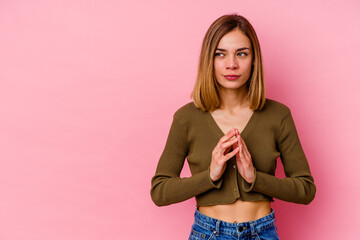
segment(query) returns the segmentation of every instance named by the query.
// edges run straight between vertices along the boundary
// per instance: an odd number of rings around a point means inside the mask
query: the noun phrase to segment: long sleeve
[[[221,182],[213,183],[210,178],[209,169],[195,174],[187,178],[180,178],[180,173],[183,167],[184,161],[187,156],[189,144],[186,125],[176,118],[176,112],[175,114],[171,126],[164,150],[159,160],[156,172],[151,182],[151,196],[154,203],[158,206],[163,206],[183,201],[214,188],[220,188]]]
[[[313,178],[311,174],[307,160],[302,148],[290,110],[281,122],[277,137],[277,146],[280,153],[280,157],[284,167],[286,178],[282,179],[276,177],[270,174],[265,173],[255,170],[255,179],[251,185],[243,181],[243,189],[247,192],[253,191],[261,193],[271,197],[286,201],[303,204],[309,204],[315,196],[316,189]]]

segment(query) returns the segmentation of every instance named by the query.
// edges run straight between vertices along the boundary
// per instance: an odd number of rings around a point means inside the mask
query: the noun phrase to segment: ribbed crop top
[[[155,174],[151,182],[151,197],[156,205],[163,206],[183,201],[192,197],[196,198],[197,206],[205,206],[231,203],[238,199],[245,201],[273,201],[273,198],[296,203],[307,204],[311,202],[315,195],[316,189],[307,160],[302,148],[291,113],[288,107],[274,100],[266,99],[266,103],[262,109],[254,112],[241,134],[251,155],[255,171],[255,181],[251,184],[247,183],[238,172],[234,157],[227,162],[226,170],[220,180],[215,183],[210,179],[209,168],[212,156],[212,151],[220,139],[224,134],[215,121],[210,112],[203,111],[195,106],[193,102],[188,103],[175,112],[164,150],[161,155]],[[286,177],[282,179],[275,177],[276,161],[279,156],[281,159]],[[180,173],[187,158],[192,177],[180,178]]]

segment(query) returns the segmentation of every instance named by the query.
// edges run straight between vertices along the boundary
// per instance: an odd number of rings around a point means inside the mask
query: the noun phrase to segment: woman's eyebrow
[[[235,51],[242,51],[247,49],[250,50],[250,48],[246,47],[242,47],[244,48],[240,48]],[[228,50],[220,48],[216,48],[216,51],[226,52]]]

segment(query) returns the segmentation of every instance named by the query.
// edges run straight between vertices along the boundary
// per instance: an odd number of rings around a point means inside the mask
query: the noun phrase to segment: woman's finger
[[[243,145],[241,141],[241,136],[239,135],[237,135],[238,145],[241,146]],[[240,150],[241,150],[241,149],[240,148]]]
[[[235,133],[236,137],[241,134],[239,132],[239,131],[236,127],[235,129]]]
[[[230,139],[235,135],[235,129],[231,129],[229,132],[222,137],[220,139],[217,144],[214,148],[214,151],[217,152],[218,152],[221,147],[222,144],[226,142]],[[222,153],[224,152],[223,150]]]
[[[243,139],[241,138],[240,138],[242,145],[243,147],[244,145],[244,147],[243,151],[245,156],[250,159],[251,159],[251,156]]]
[[[246,162],[247,160],[246,156],[245,158],[244,150],[244,146],[242,144],[241,147],[239,154],[240,154],[240,159],[242,162]]]
[[[247,149],[246,145],[244,141],[241,137],[240,135],[240,140],[242,145],[243,144],[244,145],[246,150],[247,150]]]
[[[236,143],[237,141],[237,139],[235,138],[233,139],[231,139],[231,140],[221,144],[219,149],[221,152],[226,154],[228,151],[225,150],[229,149],[230,151],[230,147]]]
[[[227,161],[237,154],[239,152],[240,148],[241,147],[236,147],[234,150],[225,155],[224,156],[224,160]]]
[[[249,158],[247,158],[244,152],[244,147],[242,144],[239,151],[239,161],[241,162],[239,162],[243,167],[247,165],[250,165],[253,164],[248,162],[250,161]]]
[[[226,134],[224,136],[220,138],[219,143],[227,142],[227,141],[233,137],[236,133],[236,132],[234,128],[232,129]]]

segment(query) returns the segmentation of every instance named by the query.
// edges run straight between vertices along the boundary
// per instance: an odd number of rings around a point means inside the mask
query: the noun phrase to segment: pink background
[[[360,89],[359,67],[360,59],[360,2],[356,0],[304,1],[275,0],[181,1],[55,0],[11,1],[1,0],[0,5],[0,240],[81,239],[87,240],[104,239],[187,239],[193,219],[195,204],[194,199],[175,205],[158,208],[152,202],[149,194],[150,182],[166,140],[173,113],[181,106],[190,101],[189,95],[194,84],[201,42],[206,30],[215,19],[223,14],[237,12],[244,15],[253,23],[261,43],[266,73],[267,97],[283,102],[291,108],[318,190],[315,200],[307,206],[278,201],[272,204],[276,211],[280,238],[285,239],[355,239],[360,226],[358,222],[360,190],[357,174],[360,170],[359,138],[360,106],[358,94]],[[190,172],[185,168],[184,176]]]

